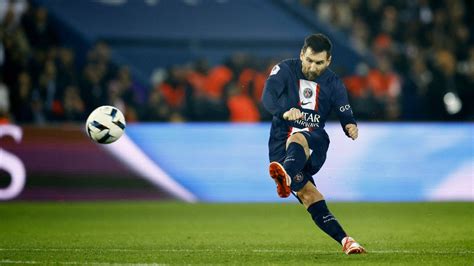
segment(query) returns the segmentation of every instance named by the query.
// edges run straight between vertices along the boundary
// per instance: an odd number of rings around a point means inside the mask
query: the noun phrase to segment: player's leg
[[[288,138],[286,146],[286,156],[283,164],[276,162],[271,162],[269,168],[270,175],[274,180],[277,186],[277,192],[280,197],[287,197],[291,194],[290,185],[292,180],[304,167],[310,155],[309,145],[305,137],[300,133],[295,133]]]
[[[339,243],[343,244],[343,250],[346,254],[361,253],[366,251],[356,242],[345,233],[342,227],[329,210],[323,196],[316,187],[313,177],[321,168],[326,160],[326,156],[329,145],[329,140],[326,133],[323,131],[313,131],[303,134],[307,141],[312,152],[306,166],[301,174],[303,177],[299,184],[295,183],[291,185],[292,190],[296,192],[297,196],[301,202],[306,208],[311,215],[316,225]]]
[[[283,165],[288,175],[293,179],[296,175],[298,173],[303,169],[310,155],[310,150],[309,145],[307,140],[302,133],[295,133],[288,138],[286,146],[286,156]]]
[[[318,227],[338,242],[341,243],[342,239],[346,237],[347,235],[341,226],[329,210],[327,206],[323,196],[311,182],[307,182],[301,190],[297,191],[297,195],[300,199],[307,210]]]
[[[365,249],[353,239],[347,235],[340,224],[329,210],[323,196],[311,181],[306,183],[297,193],[297,196],[310,214],[313,220],[317,226],[343,246],[343,251],[347,254],[365,253]]]

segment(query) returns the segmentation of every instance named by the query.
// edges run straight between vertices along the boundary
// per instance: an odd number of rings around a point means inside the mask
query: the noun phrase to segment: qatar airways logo
[[[320,115],[316,113],[312,114],[313,113],[304,112],[304,111],[302,112],[303,118],[302,120],[315,123],[319,123]]]
[[[320,115],[316,113],[311,113],[302,111],[302,118],[294,121],[295,124],[304,128],[310,128],[319,127],[320,117]]]

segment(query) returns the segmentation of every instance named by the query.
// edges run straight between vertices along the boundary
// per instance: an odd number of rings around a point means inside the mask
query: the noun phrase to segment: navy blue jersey
[[[290,59],[281,62],[273,68],[269,77],[266,82],[262,98],[263,106],[273,115],[272,128],[272,132],[279,134],[284,132],[287,136],[295,132],[303,130],[311,131],[317,129],[324,129],[325,123],[332,110],[336,112],[343,128],[347,124],[356,124],[348,99],[347,91],[341,79],[333,72],[328,68],[319,76],[314,80],[306,80],[301,70],[301,61],[298,59]],[[283,113],[294,107],[302,110],[303,118],[295,121],[289,121],[283,120]]]

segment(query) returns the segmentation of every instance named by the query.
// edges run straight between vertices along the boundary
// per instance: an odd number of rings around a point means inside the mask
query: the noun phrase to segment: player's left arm
[[[334,111],[336,112],[339,119],[342,127],[346,135],[353,140],[357,139],[358,135],[358,129],[357,124],[353,115],[352,109],[349,102],[346,88],[341,80],[338,77],[334,83],[333,106]]]

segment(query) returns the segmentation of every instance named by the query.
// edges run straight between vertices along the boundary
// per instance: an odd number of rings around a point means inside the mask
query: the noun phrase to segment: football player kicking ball
[[[365,249],[352,238],[347,235],[339,223],[329,210],[323,196],[316,187],[313,177],[320,169],[325,161],[330,140],[323,127],[332,109],[336,112],[346,135],[354,141],[358,136],[358,129],[349,104],[346,89],[338,76],[328,68],[331,61],[331,42],[324,34],[314,34],[307,37],[301,50],[300,59],[289,59],[281,62],[273,68],[266,82],[262,98],[263,105],[273,116],[269,142],[269,154],[270,160],[269,171],[277,186],[277,194],[286,199],[292,192],[305,207],[318,227],[342,245],[343,251],[347,254],[365,253]]]

